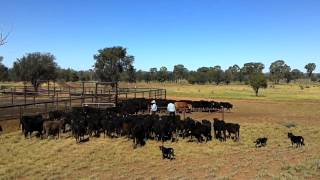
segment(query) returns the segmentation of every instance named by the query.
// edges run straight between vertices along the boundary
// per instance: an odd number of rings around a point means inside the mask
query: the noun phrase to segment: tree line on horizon
[[[236,82],[249,84],[253,76],[259,76],[277,84],[281,82],[289,83],[294,80],[307,78],[313,81],[319,81],[320,74],[315,74],[316,63],[309,63],[305,65],[305,73],[297,69],[293,69],[283,60],[276,60],[271,64],[267,73],[263,73],[265,65],[259,62],[250,62],[246,63],[241,67],[236,64],[224,70],[218,65],[211,67],[200,67],[196,70],[189,70],[182,64],[178,64],[174,66],[173,71],[168,71],[167,67],[156,68],[152,68],[148,71],[136,70],[133,65],[134,61],[134,56],[128,54],[127,49],[119,46],[100,49],[93,57],[95,61],[94,68],[89,70],[85,70],[77,71],[70,68],[65,69],[58,66],[55,60],[55,56],[50,53],[39,53],[41,52],[28,53],[15,61],[12,68],[8,68],[2,63],[3,57],[0,56],[0,81],[20,81],[31,82],[35,89],[40,85],[39,83],[44,80],[67,81],[114,81],[137,82],[143,81],[146,82],[176,82],[186,81],[192,84],[204,84],[208,83],[215,84],[228,84],[232,82]]]

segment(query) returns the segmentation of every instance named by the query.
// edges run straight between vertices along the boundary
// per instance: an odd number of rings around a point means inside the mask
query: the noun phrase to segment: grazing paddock
[[[0,135],[0,177],[6,178],[31,179],[77,179],[83,177],[103,179],[142,179],[146,177],[160,179],[174,178],[227,179],[250,179],[254,178],[271,179],[320,179],[320,144],[318,140],[320,136],[319,107],[320,103],[312,102],[285,102],[242,100],[230,100],[235,106],[234,110],[225,113],[225,121],[237,123],[241,125],[239,142],[228,140],[222,143],[216,140],[205,143],[189,142],[181,139],[175,143],[165,142],[163,146],[175,148],[176,160],[162,160],[162,155],[159,149],[161,143],[149,139],[144,147],[133,149],[131,140],[124,138],[90,138],[89,142],[78,144],[67,134],[63,134],[61,139],[57,140],[53,138],[41,140],[37,138],[25,139],[20,132],[11,132]],[[289,131],[304,137],[306,146],[299,148],[292,148],[290,140],[286,137]],[[195,112],[187,115],[199,120],[206,119],[211,120],[215,117],[221,117],[221,113],[209,113]],[[256,150],[254,142],[257,137],[268,137],[268,145]]]
[[[138,83],[134,84],[129,85],[129,86],[162,88],[166,89],[169,96],[190,98],[205,98],[218,99],[216,98],[225,99],[231,99],[254,100],[290,101],[320,101],[320,83],[295,83],[275,85],[274,87],[268,87],[267,89],[263,89],[259,90],[259,97],[256,97],[252,89],[249,85],[240,85],[236,84],[226,85],[196,85],[186,84],[164,83]],[[128,86],[128,84],[123,85]]]

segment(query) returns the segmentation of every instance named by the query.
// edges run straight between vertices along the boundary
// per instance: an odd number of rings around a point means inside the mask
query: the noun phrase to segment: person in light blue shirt
[[[169,115],[174,116],[175,116],[176,108],[175,109],[175,104],[171,102],[167,105],[167,110],[169,114]]]
[[[151,104],[151,110],[150,110],[152,115],[155,115],[157,111],[157,107],[156,102],[157,101],[153,100],[151,102],[152,106]]]

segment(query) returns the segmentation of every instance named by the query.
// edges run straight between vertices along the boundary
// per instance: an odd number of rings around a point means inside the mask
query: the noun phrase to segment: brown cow
[[[186,103],[188,102],[178,101],[180,102],[175,102],[176,113],[177,112],[182,113],[184,111],[188,113],[192,112],[191,111],[190,104]]]
[[[43,128],[44,132],[44,134],[45,132],[47,139],[49,135],[58,136],[59,139],[60,135],[60,130],[61,130],[63,125],[63,121],[45,121],[43,124]]]

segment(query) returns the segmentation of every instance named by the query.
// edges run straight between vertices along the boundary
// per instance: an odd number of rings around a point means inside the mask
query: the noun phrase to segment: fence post
[[[91,100],[92,98],[92,104],[94,101],[94,93],[95,92],[91,91],[91,98],[92,96]]]
[[[50,95],[50,81],[47,81],[48,94],[48,98]]]
[[[22,106],[19,106],[19,114],[21,120],[22,117]]]
[[[14,98],[13,89],[11,87],[11,104],[14,104]]]
[[[71,96],[70,85],[69,87],[69,97],[70,109],[72,105],[72,100]]]
[[[118,103],[118,82],[116,82],[116,89],[115,102],[116,106]]]
[[[97,99],[98,87],[98,83],[96,81],[95,88],[95,100],[97,103]]]
[[[56,110],[60,109],[59,108],[59,96],[57,92],[56,101]]]
[[[82,94],[85,94],[85,91],[84,82],[82,82]]]
[[[24,85],[24,104],[26,104],[26,85]],[[25,106],[24,107],[25,109]]]
[[[53,81],[54,85],[54,96],[56,96],[56,92],[55,81]]]

